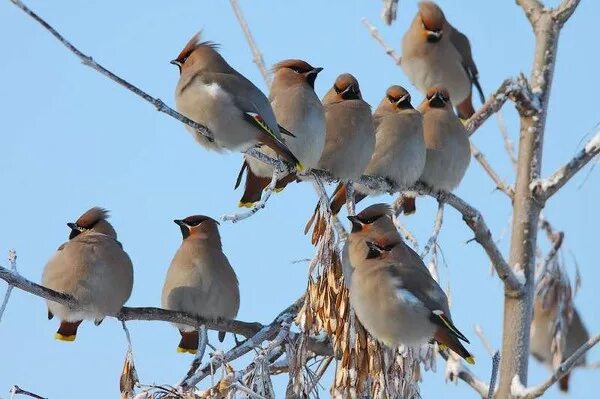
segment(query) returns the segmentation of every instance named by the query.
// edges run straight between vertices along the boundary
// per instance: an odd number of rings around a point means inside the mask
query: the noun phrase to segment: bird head
[[[274,76],[274,81],[278,79],[305,81],[314,89],[314,85],[317,75],[324,69],[320,67],[314,67],[305,61],[297,59],[286,59],[274,65],[272,69]]]
[[[185,239],[191,236],[212,239],[216,239],[220,242],[220,237],[218,229],[219,222],[207,216],[201,215],[193,215],[182,219],[177,219],[173,221],[180,227],[180,229],[184,240]]]
[[[433,43],[439,42],[443,36],[443,29],[446,21],[442,10],[435,3],[428,1],[423,1],[419,3],[419,16],[421,20],[421,25],[423,30],[423,34],[428,43]]]
[[[388,88],[386,92],[386,98],[390,106],[394,109],[408,109],[413,108],[411,104],[411,97],[407,90],[401,86],[397,85],[393,85]]]
[[[434,86],[429,89],[426,96],[427,102],[431,108],[444,108],[450,104],[450,97],[448,91],[444,88],[440,86]]]
[[[372,229],[387,229],[391,228],[395,230],[395,227],[391,218],[392,211],[389,205],[381,203],[382,204],[375,204],[368,207],[356,215],[348,217],[352,224],[352,229],[351,233],[365,232]]]
[[[332,94],[335,96],[338,101],[358,99],[362,99],[360,88],[358,82],[354,76],[348,73],[345,73],[338,76],[332,88],[333,92]]]
[[[69,237],[70,240],[87,231],[92,231],[110,236],[116,240],[117,236],[116,232],[112,226],[107,220],[109,216],[109,212],[105,209],[100,207],[93,207],[81,215],[76,222],[70,222],[66,224],[71,230]]]
[[[190,67],[195,64],[201,64],[201,62],[204,58],[204,63],[209,63],[215,58],[221,58],[217,51],[218,45],[209,41],[201,41],[201,32],[197,32],[190,40],[176,58],[170,61],[170,63],[177,66],[180,73],[185,69]],[[198,66],[202,68],[202,65]]]

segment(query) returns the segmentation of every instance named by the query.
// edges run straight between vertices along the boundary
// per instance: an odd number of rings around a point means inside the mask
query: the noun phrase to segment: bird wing
[[[459,53],[462,59],[462,64],[470,80],[475,86],[480,96],[481,103],[485,103],[485,98],[481,86],[478,80],[479,76],[478,71],[472,56],[470,42],[466,36],[455,28],[452,26],[452,32],[450,36],[450,41]]]

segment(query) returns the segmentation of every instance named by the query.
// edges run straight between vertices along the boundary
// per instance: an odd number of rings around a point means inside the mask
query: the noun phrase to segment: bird
[[[463,345],[460,341],[469,342],[467,338],[457,329],[452,320],[446,294],[432,277],[419,256],[401,240],[390,243],[377,243],[366,240],[367,254],[363,259],[355,259],[354,253],[349,254],[354,268],[349,293],[350,302],[358,319],[372,336],[390,348],[395,348],[401,345],[414,346],[436,341],[442,348],[447,347],[464,359],[468,364],[474,364],[475,358]]]
[[[170,62],[179,68],[180,76],[175,91],[176,108],[182,114],[192,120],[207,127],[215,138],[211,141],[205,136],[197,133],[192,127],[186,126],[198,142],[207,149],[217,151],[230,150],[243,152],[263,144],[270,148],[285,160],[291,162],[300,170],[304,167],[287,147],[281,135],[282,129],[278,126],[275,116],[267,98],[256,86],[231,66],[227,62],[218,52],[218,45],[209,41],[201,41],[201,34],[197,33],[191,39],[177,57]],[[284,133],[290,135],[294,134],[283,129]]]
[[[133,284],[133,265],[128,255],[124,250],[113,227],[108,221],[108,211],[99,207],[93,207],[81,215],[76,222],[66,223],[71,230],[68,241],[62,244],[46,265],[43,272],[42,283],[47,288],[72,296],[82,308],[75,309],[70,306],[47,300],[48,319],[52,319],[55,314],[60,320],[60,325],[55,335],[56,340],[70,342],[75,340],[78,328],[83,320],[93,320],[98,326],[106,316],[117,314],[131,295]]]
[[[426,151],[423,133],[422,114],[411,105],[411,97],[407,90],[401,86],[393,85],[387,89],[384,97],[373,114],[376,140],[375,149],[371,158],[364,172],[365,175],[375,176],[385,179],[391,186],[406,188],[413,186],[418,180],[422,173],[425,165]],[[344,184],[339,184],[336,189],[331,200],[331,212],[336,215],[346,201],[346,188]],[[364,185],[356,184],[354,194],[355,203],[359,202],[368,195],[377,195],[382,192],[370,189]]]
[[[401,67],[414,85],[424,94],[433,85],[443,85],[449,90],[452,102],[456,106],[460,119],[467,119],[473,115],[474,111],[472,103],[472,84],[476,87],[482,103],[486,101],[479,80],[479,74],[472,56],[470,43],[468,38],[449,23],[440,7],[431,1],[420,1],[418,7],[418,13],[414,18],[410,27],[403,37],[402,42]]]
[[[272,66],[273,78],[270,91],[269,99],[278,123],[286,130],[294,133],[294,137],[286,137],[286,145],[299,160],[305,169],[316,168],[325,144],[325,116],[323,106],[314,89],[315,80],[323,68],[319,67],[314,67],[305,61],[298,59],[286,59]],[[243,164],[237,179],[235,189],[239,186],[244,169],[246,173],[244,193],[239,203],[241,207],[250,207],[260,200],[263,189],[269,185],[273,174],[273,167],[245,154]],[[278,179],[275,190],[280,191],[289,183],[296,180],[296,174],[292,172],[287,175]],[[263,146],[260,150],[271,157],[277,156],[270,148]]]
[[[370,160],[375,147],[375,138],[374,123],[369,104],[363,100],[358,81],[351,73],[342,73],[336,79],[333,85],[321,100],[325,109],[326,126],[325,147],[317,165],[318,169],[326,170],[336,179],[343,183],[356,180],[361,176]],[[312,240],[314,244],[324,229],[324,220],[319,214],[317,206],[305,229],[305,235],[316,219]]]
[[[534,303],[533,318],[530,331],[530,352],[534,358],[546,366],[554,372],[553,361],[552,348],[554,336],[554,324],[557,317],[558,307],[555,305],[545,309],[542,298],[537,295]],[[567,324],[564,350],[561,356],[562,362],[571,356],[578,348],[589,340],[589,334],[577,310],[574,307],[571,319]],[[564,392],[568,392],[569,386],[570,373],[566,373],[559,381],[559,389]],[[586,362],[585,354],[577,360],[575,366],[583,366]]]
[[[222,250],[221,238],[218,229],[218,222],[210,217],[202,215],[195,215],[173,221],[180,227],[183,239],[181,245],[175,254],[168,269],[163,287],[161,302],[164,309],[180,311],[207,318],[224,318],[231,319],[235,318],[239,309],[240,295],[237,276],[228,259]],[[199,336],[198,329],[182,324],[175,324],[181,335],[181,340],[177,348],[178,352],[195,354],[198,348]],[[219,341],[223,341],[225,333],[219,331]]]
[[[452,191],[459,185],[466,172],[470,162],[470,145],[469,136],[464,126],[453,111],[448,91],[444,88],[439,86],[434,86],[428,90],[426,98],[419,107],[423,117],[423,129],[426,148],[426,160],[424,169],[419,181],[436,191]],[[404,214],[414,213],[416,208],[414,195],[403,195],[403,202]]]
[[[366,241],[391,243],[401,241],[401,237],[392,220],[393,210],[388,204],[378,203],[370,206],[355,215],[346,216],[352,223],[351,231],[344,243],[341,254],[341,262],[345,285],[349,288],[351,284],[351,277],[353,268],[350,259],[350,252],[351,250],[357,260],[362,260],[366,255],[368,250]]]

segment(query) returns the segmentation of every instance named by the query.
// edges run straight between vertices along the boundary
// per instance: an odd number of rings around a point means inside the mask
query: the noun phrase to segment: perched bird
[[[312,66],[303,60],[293,59],[288,59],[275,64],[273,68],[273,78],[269,97],[276,119],[281,126],[288,131],[293,132],[294,136],[286,138],[286,145],[299,160],[305,168],[316,168],[325,144],[325,118],[323,106],[314,90],[315,79],[322,68]],[[248,207],[260,200],[262,191],[270,183],[273,173],[272,166],[246,155],[236,185],[236,189],[240,183],[244,169],[246,169],[245,191],[239,205]],[[286,176],[280,177],[275,188],[278,192],[290,182],[296,180],[296,174],[292,172]],[[275,154],[270,148],[263,146],[260,151],[274,158]]]
[[[354,216],[347,216],[352,223],[352,228],[350,233],[344,243],[341,257],[342,269],[346,286],[350,287],[353,267],[350,258],[350,253],[352,253],[354,259],[360,261],[364,259],[368,252],[367,241],[378,243],[392,243],[401,241],[401,237],[393,222],[392,217],[393,211],[389,205],[383,203],[380,203],[369,206]]]
[[[183,241],[176,253],[168,270],[162,292],[162,306],[166,309],[186,312],[206,318],[215,318],[219,317],[231,319],[236,317],[239,307],[239,290],[237,277],[222,249],[221,239],[217,226],[218,222],[208,216],[194,215],[181,220],[173,220],[181,229]],[[178,352],[196,353],[199,340],[199,333],[197,329],[186,325],[176,324],[181,334],[181,340],[177,349]],[[220,331],[219,337],[220,342],[224,339],[225,333]]]
[[[484,95],[478,80],[478,71],[472,57],[470,44],[468,38],[449,23],[446,19],[442,10],[435,3],[428,1],[421,1],[419,5],[419,9],[409,29],[405,34],[402,41],[402,50],[401,65],[404,71],[411,81],[421,92],[425,93],[431,87],[435,85],[442,85],[449,90],[452,102],[456,106],[461,119],[468,119],[474,112],[471,97],[472,85],[476,86],[483,104],[485,100]]]
[[[538,296],[534,303],[533,319],[530,331],[530,351],[533,357],[553,371],[554,371],[553,363],[552,346],[554,335],[554,322],[556,319],[558,310],[556,306],[553,306],[548,309],[544,309],[543,302]],[[589,334],[581,319],[577,311],[573,309],[572,317],[566,329],[566,336],[564,350],[561,357],[563,361],[569,357],[582,345],[587,342],[589,338]],[[559,380],[559,387],[561,391],[568,392],[569,385],[570,373],[568,373]],[[586,362],[585,354],[577,360],[576,366],[583,366]]]
[[[407,188],[415,184],[421,175],[425,166],[426,152],[423,134],[422,114],[411,106],[411,96],[403,87],[395,85],[388,88],[384,97],[373,115],[376,139],[375,150],[363,174],[384,178],[393,186]],[[344,184],[339,184],[331,200],[331,211],[336,215],[346,201],[346,190]],[[377,195],[381,192],[370,190],[367,186],[355,184],[355,203],[359,202],[368,195]]]
[[[286,147],[272,109],[266,96],[252,83],[229,65],[218,52],[216,43],[201,40],[198,32],[187,44],[178,57],[170,62],[179,67],[180,77],[175,92],[177,110],[187,117],[198,123],[205,125],[214,134],[214,142],[187,126],[198,142],[208,149],[219,151],[225,150],[244,151],[259,145],[267,146],[284,159],[302,168],[294,154]]]
[[[57,315],[61,322],[55,338],[64,341],[74,341],[80,324],[84,320],[93,320],[98,326],[106,316],[118,313],[131,294],[133,283],[133,266],[128,254],[124,251],[111,224],[107,220],[109,211],[95,206],[82,214],[75,223],[66,223],[71,230],[68,241],[61,245],[46,265],[43,272],[42,283],[45,287],[70,295],[81,305],[83,309],[74,309],[68,306],[51,301],[47,301],[49,320]]]
[[[455,326],[450,315],[447,296],[432,277],[419,256],[402,241],[378,244],[367,240],[368,253],[364,259],[356,261],[351,253],[352,263],[354,267],[349,293],[350,301],[357,317],[370,334],[390,348],[395,348],[402,344],[413,346],[435,341],[455,352],[469,363],[474,365],[474,358],[459,340],[470,342]]]
[[[452,108],[447,90],[441,87],[432,87],[427,92],[427,96],[419,108],[423,116],[423,127],[426,150],[426,160],[423,172],[419,180],[435,190],[451,191],[457,187],[464,176],[470,162],[470,143],[468,134],[463,125],[457,117]],[[415,199],[411,196],[403,196],[404,213],[409,214],[415,211]]]
[[[331,89],[327,92],[322,101],[325,109],[326,125],[326,133],[325,146],[317,167],[330,172],[332,176],[344,183],[352,180],[356,180],[361,176],[370,160],[374,150],[375,144],[374,124],[370,106],[362,98],[358,82],[354,76],[347,72],[338,76]],[[316,222],[312,240],[314,244],[320,235],[324,227],[324,222],[318,213],[318,205],[313,215],[306,225],[305,234],[309,230],[315,219]]]

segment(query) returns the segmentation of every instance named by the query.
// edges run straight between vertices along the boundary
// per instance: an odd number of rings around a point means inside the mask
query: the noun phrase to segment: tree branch
[[[522,7],[527,17],[532,25],[534,25],[536,21],[539,14],[543,8],[543,4],[538,0],[517,0],[517,4]]]
[[[489,163],[485,157],[477,147],[471,142],[471,153],[475,159],[476,159],[496,185],[496,188],[500,190],[504,193],[511,198],[514,196],[514,189],[509,185],[505,182],[502,179],[492,167]]]
[[[537,201],[542,204],[558,191],[580,170],[589,162],[600,153],[600,131],[592,139],[588,141],[584,148],[566,164],[558,169],[549,177],[545,179],[539,179],[532,182],[531,189]]]
[[[375,40],[378,43],[382,46],[386,54],[394,60],[395,64],[400,65],[401,61],[401,58],[392,47],[388,45],[380,34],[376,27],[369,22],[365,17],[362,20],[363,25],[368,29],[371,35]]]
[[[253,55],[253,61],[257,66],[264,80],[269,87],[272,79],[271,78],[261,53],[257,46],[252,34],[239,5],[238,0],[230,0],[231,6],[238,21],[250,48]]]
[[[580,358],[600,341],[600,334],[597,334],[580,347],[567,359],[563,362],[559,366],[547,381],[537,386],[526,388],[522,387],[517,375],[513,378],[511,393],[515,398],[522,399],[533,399],[542,396],[550,387],[573,369]]]
[[[397,15],[398,4],[399,0],[383,0],[383,6],[381,16],[382,19],[387,25],[391,25],[396,19]]]
[[[81,60],[84,65],[88,66],[122,86],[126,88],[146,101],[154,105],[157,110],[166,114],[195,129],[198,134],[200,134],[210,141],[214,141],[212,132],[205,126],[195,122],[181,114],[164,104],[162,100],[151,96],[139,88],[113,73],[95,61],[91,57],[86,55],[73,45],[43,19],[30,9],[21,0],[9,0],[14,4],[44,27],[69,50],[77,56]]]
[[[446,351],[439,351],[440,356],[447,362],[447,374],[450,373],[449,378],[454,381],[457,378],[463,381],[477,392],[481,398],[486,398],[489,390],[489,386],[476,377],[468,368],[464,366],[459,358],[451,358]],[[448,365],[450,365],[450,370],[448,370]]]
[[[554,18],[561,27],[572,15],[575,11],[581,0],[562,0],[560,5],[554,12]]]
[[[6,291],[3,301],[0,307],[0,323],[7,306],[12,292],[13,286],[9,284]],[[14,274],[18,274],[16,262],[17,256],[15,250],[10,250],[8,256],[8,260],[11,266],[11,272]]]

